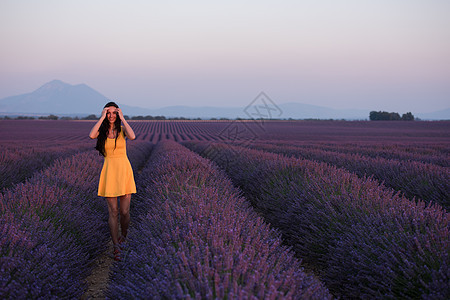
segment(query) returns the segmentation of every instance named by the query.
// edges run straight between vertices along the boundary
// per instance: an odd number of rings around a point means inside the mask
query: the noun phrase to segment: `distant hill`
[[[416,115],[415,116],[423,120],[450,120],[450,108],[446,109],[429,113],[419,113]]]
[[[310,118],[321,119],[368,119],[369,112],[365,110],[339,110],[313,105],[298,103],[285,103],[285,104],[276,105],[279,110],[279,114],[274,115],[271,117],[285,119],[289,118],[298,119],[306,119]],[[201,107],[179,106],[171,106],[153,110],[152,109],[153,115],[161,115],[171,117],[181,117],[194,118],[198,117],[203,118],[219,118],[223,117],[232,119],[237,118],[248,118],[250,117],[257,118],[257,116],[251,115],[247,115],[245,111],[246,106],[240,107]],[[260,109],[260,112],[266,119],[268,114],[262,109]]]
[[[72,85],[58,80],[54,80],[30,93],[0,99],[0,115],[47,115],[51,114],[82,117],[92,113],[99,116],[101,109],[109,100],[108,98],[85,84]],[[172,106],[155,109],[150,109],[125,105],[118,102],[124,113],[130,116],[146,115],[172,117],[201,118],[227,118],[231,119],[240,118],[249,118],[249,110],[253,109],[264,114],[264,110],[260,103],[247,103],[241,107],[203,107],[181,106]],[[356,119],[363,120],[369,118],[369,110],[334,109],[320,106],[298,103],[283,103],[275,106],[276,115],[272,117],[285,119],[289,118],[298,119],[345,119],[352,120]],[[420,118],[425,120],[444,119],[450,119],[450,109],[427,114],[416,114]]]
[[[63,82],[59,80],[53,80],[34,91],[30,93],[5,98],[0,100],[0,112],[17,113],[46,114],[83,114],[97,112],[106,102],[107,98],[95,90],[84,84],[72,85]]]

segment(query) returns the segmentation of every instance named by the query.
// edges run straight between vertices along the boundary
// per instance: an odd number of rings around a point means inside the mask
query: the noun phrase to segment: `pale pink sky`
[[[58,79],[72,84],[85,83],[110,98],[124,104],[154,108],[172,105],[184,105],[245,106],[264,90],[276,103],[297,102],[334,107],[426,112],[450,108],[450,0],[380,0],[240,1],[85,1],[49,1],[1,0],[0,8],[0,98],[30,92],[48,81]]]

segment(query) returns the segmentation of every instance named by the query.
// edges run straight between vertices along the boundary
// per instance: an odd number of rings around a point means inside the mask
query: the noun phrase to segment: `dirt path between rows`
[[[86,280],[88,287],[86,291],[82,296],[81,299],[105,299],[104,293],[106,290],[109,282],[109,278],[110,268],[114,261],[112,254],[113,246],[112,241],[110,241],[107,250],[100,255],[94,262],[94,265],[92,273]]]

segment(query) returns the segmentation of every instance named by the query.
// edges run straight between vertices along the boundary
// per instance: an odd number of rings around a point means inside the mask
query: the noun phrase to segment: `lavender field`
[[[130,234],[125,259],[112,265],[103,295],[107,298],[232,299],[372,299],[389,298],[412,299],[450,299],[450,236],[449,232],[450,180],[450,122],[247,121],[218,121],[129,121],[138,138],[127,143],[127,152],[134,170],[138,193],[132,196]],[[102,161],[88,135],[93,123],[89,121],[0,120],[0,207],[0,299],[52,298],[82,298],[89,287],[88,277],[95,268],[94,260],[107,250],[109,240],[107,204],[96,192]]]

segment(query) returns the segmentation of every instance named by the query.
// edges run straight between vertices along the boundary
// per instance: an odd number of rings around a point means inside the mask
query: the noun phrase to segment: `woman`
[[[110,102],[105,105],[99,120],[93,127],[89,135],[91,139],[97,138],[96,148],[100,154],[104,156],[104,162],[100,177],[98,189],[98,195],[106,198],[108,204],[110,232],[114,246],[114,260],[120,260],[120,246],[125,240],[127,233],[130,220],[130,215],[129,211],[131,198],[131,194],[136,192],[136,188],[132,168],[126,154],[126,147],[125,136],[131,140],[135,140],[135,134],[130,126],[124,118],[121,110],[116,103]],[[120,216],[121,235],[119,238],[119,221],[118,223],[119,212]],[[120,200],[118,205],[117,196]]]

